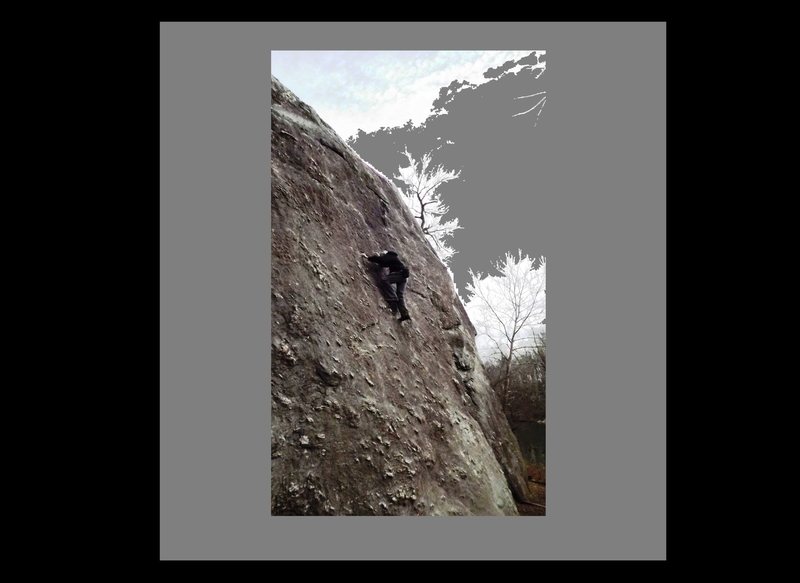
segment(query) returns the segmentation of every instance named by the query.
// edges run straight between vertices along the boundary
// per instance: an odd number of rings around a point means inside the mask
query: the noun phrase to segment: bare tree
[[[506,374],[506,361],[502,359],[484,363],[486,372],[491,385],[497,392],[504,410],[509,421],[520,421],[543,420],[546,415],[546,338],[543,331],[535,337],[535,349],[518,353],[512,361],[510,368]]]
[[[449,207],[441,201],[441,196],[438,190],[441,185],[458,177],[460,172],[447,171],[440,165],[430,169],[431,153],[426,153],[419,162],[405,149],[404,154],[408,160],[408,166],[398,168],[399,174],[394,177],[405,184],[405,188],[401,190],[403,197],[440,259],[446,265],[456,251],[444,240],[452,235],[454,231],[463,228],[458,225],[458,218],[444,221],[442,216],[449,212]]]
[[[537,337],[542,329],[546,313],[546,261],[544,257],[535,260],[519,251],[516,257],[509,252],[493,266],[500,275],[487,275],[469,270],[471,281],[467,283],[466,290],[469,296],[465,307],[478,333],[476,339],[482,358],[487,361],[500,360],[505,371],[498,384],[502,391],[501,396],[504,402],[507,398],[512,362],[518,353],[538,351]]]

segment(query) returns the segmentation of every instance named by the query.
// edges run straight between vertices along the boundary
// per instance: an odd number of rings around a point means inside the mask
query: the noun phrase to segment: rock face
[[[392,183],[366,163],[310,108],[273,77],[271,117],[272,187],[271,499],[273,515],[517,515],[515,500],[528,501],[523,459],[515,438],[488,383],[474,345],[475,331],[456,295],[452,282]],[[387,248],[395,248],[412,271],[405,294],[412,321],[396,322],[375,283],[376,272],[360,253],[372,254]]]

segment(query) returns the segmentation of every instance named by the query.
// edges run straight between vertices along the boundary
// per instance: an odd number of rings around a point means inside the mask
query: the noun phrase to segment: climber
[[[360,254],[371,262],[378,264],[381,268],[379,284],[380,288],[386,297],[393,314],[397,314],[399,310],[401,316],[397,321],[411,320],[404,301],[404,292],[409,274],[409,270],[401,260],[396,252],[391,250],[384,250],[382,254],[368,256],[364,253]],[[391,285],[396,284],[396,291]],[[387,275],[384,267],[389,269]]]

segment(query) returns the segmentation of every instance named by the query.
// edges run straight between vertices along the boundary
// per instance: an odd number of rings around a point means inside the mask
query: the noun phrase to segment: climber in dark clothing
[[[395,251],[387,250],[383,254],[368,256],[362,252],[362,256],[370,261],[379,265],[381,269],[379,285],[387,299],[393,314],[397,314],[398,310],[401,316],[398,321],[410,320],[410,317],[404,301],[404,293],[407,280],[409,276],[409,270],[401,260]],[[387,274],[383,268],[388,268],[388,274]],[[396,284],[396,291],[393,287],[392,284]]]

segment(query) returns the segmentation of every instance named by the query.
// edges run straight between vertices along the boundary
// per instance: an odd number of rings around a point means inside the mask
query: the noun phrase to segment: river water
[[[513,432],[517,438],[523,455],[531,462],[538,464],[545,464],[546,439],[546,424],[535,421],[511,421],[510,424]]]

